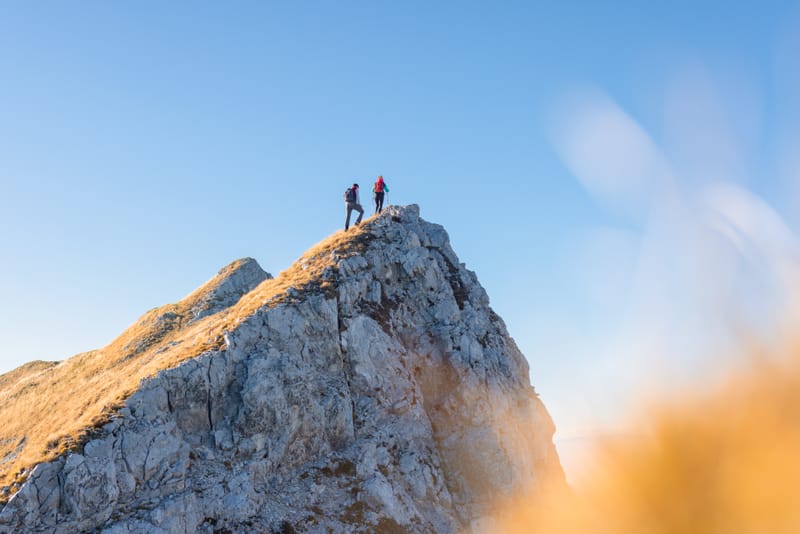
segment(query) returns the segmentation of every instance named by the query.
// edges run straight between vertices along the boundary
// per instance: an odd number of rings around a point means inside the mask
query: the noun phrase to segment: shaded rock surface
[[[293,298],[243,314],[225,334],[225,344],[144,381],[111,422],[100,428],[82,449],[35,467],[27,481],[0,513],[0,532],[64,532],[97,531],[112,533],[205,532],[467,532],[491,511],[492,500],[519,490],[543,490],[550,484],[564,485],[564,477],[552,441],[553,423],[529,382],[528,366],[474,275],[459,262],[442,227],[420,219],[417,206],[387,208],[362,231],[360,254],[340,256],[332,250],[325,274],[334,290],[305,292],[292,288]],[[228,291],[220,284],[218,293],[197,304],[196,318],[227,305],[235,311],[241,290]],[[266,275],[251,259],[243,267],[245,286],[254,292]]]

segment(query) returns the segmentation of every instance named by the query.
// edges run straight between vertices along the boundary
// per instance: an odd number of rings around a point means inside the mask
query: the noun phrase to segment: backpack
[[[374,192],[379,193],[383,193],[384,191],[384,182],[380,181],[376,182],[374,188]]]
[[[352,188],[348,188],[344,193],[344,198],[345,202],[351,203],[355,202],[356,198],[356,196],[355,192]]]

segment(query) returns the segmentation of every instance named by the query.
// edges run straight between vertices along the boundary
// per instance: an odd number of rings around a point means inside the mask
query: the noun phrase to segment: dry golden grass
[[[222,348],[224,332],[263,306],[273,306],[306,292],[333,291],[333,281],[320,281],[323,270],[340,259],[363,251],[368,239],[369,219],[347,232],[339,231],[312,248],[288,269],[274,279],[266,280],[232,307],[189,324],[191,319],[190,310],[240,263],[235,263],[181,301],[149,311],[105,348],[77,355],[62,362],[33,362],[0,376],[0,419],[3,423],[0,433],[0,488],[22,482],[32,467],[41,462],[51,460],[69,450],[80,447],[94,429],[108,421],[115,411],[138,387],[141,381],[209,350]],[[4,494],[0,494],[0,502],[7,500],[16,490],[14,486]],[[292,286],[299,293],[292,296],[286,292]]]
[[[499,509],[506,519],[492,531],[507,534],[535,532],[584,533],[687,533],[798,533],[800,529],[800,361],[795,350],[790,358],[782,360],[760,360],[745,372],[738,373],[722,387],[662,406],[634,430],[643,434],[642,439],[607,445],[597,455],[594,475],[578,495],[552,495],[546,505],[534,507],[524,498],[502,504]]]
[[[286,270],[280,273],[276,278],[263,282],[258,289],[243,297],[239,303],[235,314],[228,314],[228,322],[225,326],[232,326],[230,321],[240,317],[247,317],[264,304],[265,298],[270,299],[270,306],[294,298],[286,292],[292,287],[301,294],[308,292],[321,292],[330,293],[335,287],[333,281],[323,279],[323,272],[327,266],[333,267],[339,260],[361,253],[365,250],[370,237],[369,229],[376,216],[365,219],[360,225],[351,228],[347,231],[338,231],[308,250]]]

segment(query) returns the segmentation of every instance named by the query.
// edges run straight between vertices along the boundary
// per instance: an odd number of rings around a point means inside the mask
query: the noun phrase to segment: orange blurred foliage
[[[800,533],[800,359],[794,349],[787,358],[759,358],[751,362],[746,371],[737,372],[722,384],[661,405],[633,426],[640,438],[604,444],[596,450],[591,477],[580,491],[555,493],[532,507],[533,499],[520,496],[497,504],[496,520],[483,532],[508,534],[537,532],[610,534],[623,533]]]

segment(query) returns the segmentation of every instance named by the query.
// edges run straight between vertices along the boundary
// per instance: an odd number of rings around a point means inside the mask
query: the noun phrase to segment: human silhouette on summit
[[[389,192],[389,188],[385,183],[383,177],[379,175],[377,180],[374,185],[373,188],[375,207],[375,213],[379,213],[382,211],[384,199],[384,194]]]
[[[359,224],[362,219],[364,211],[359,201],[359,185],[355,182],[351,187],[346,190],[344,194],[344,198],[346,206],[346,213],[345,230],[348,230],[350,223],[351,212],[354,210],[360,213],[355,223],[355,225]]]

